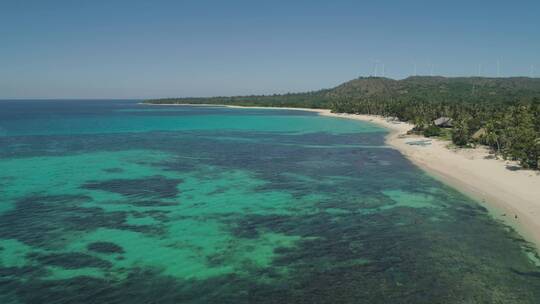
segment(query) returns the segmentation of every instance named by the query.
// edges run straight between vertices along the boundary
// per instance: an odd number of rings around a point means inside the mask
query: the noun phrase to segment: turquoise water
[[[540,269],[531,258],[537,256],[530,245],[509,228],[491,218],[482,206],[424,174],[398,153],[384,145],[385,130],[366,123],[333,118],[325,118],[303,111],[145,106],[132,101],[2,101],[0,111],[0,303],[537,303],[540,298]]]

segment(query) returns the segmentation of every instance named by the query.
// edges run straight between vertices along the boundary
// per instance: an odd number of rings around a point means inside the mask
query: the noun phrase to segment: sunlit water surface
[[[540,303],[540,271],[534,261],[534,250],[515,233],[490,217],[484,207],[424,174],[396,151],[384,145],[384,130],[368,123],[316,116],[306,111],[235,109],[219,107],[172,107],[139,105],[134,101],[1,101],[0,106],[0,303],[439,303]]]

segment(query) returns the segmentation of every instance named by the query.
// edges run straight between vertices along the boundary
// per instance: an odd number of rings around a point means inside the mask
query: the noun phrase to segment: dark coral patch
[[[87,254],[74,252],[72,253],[65,253],[43,254],[29,254],[28,257],[31,258],[44,265],[51,266],[56,266],[61,267],[67,269],[75,269],[88,267],[103,268],[109,268],[113,265],[109,262]]]
[[[121,211],[107,212],[100,208],[87,208],[78,206],[91,199],[85,196],[75,195],[58,195],[56,196],[30,196],[16,202],[14,209],[0,214],[0,238],[11,239],[16,239],[28,245],[51,249],[61,245],[65,240],[63,236],[66,231],[86,232],[101,228],[129,230],[147,234],[164,234],[163,228],[159,225],[129,225],[126,218],[130,213]]]
[[[119,253],[124,253],[124,251],[122,247],[114,243],[108,242],[95,242],[88,245],[87,248],[89,251],[93,251],[95,252],[108,254]]]
[[[144,200],[140,201],[134,201],[129,203],[131,204],[138,207],[165,207],[176,206],[180,203],[176,202],[166,202],[154,200]]]
[[[40,246],[46,244],[51,245],[53,239],[60,239],[64,229],[68,229],[64,222],[70,218],[76,218],[84,215],[85,209],[74,207],[79,203],[88,201],[90,198],[79,195],[57,195],[55,196],[30,196],[17,201],[13,210],[10,210],[0,215],[0,237],[8,239],[16,239],[24,243],[34,246]],[[62,228],[58,228],[60,224]]]
[[[258,284],[242,279],[236,279],[240,288],[230,285],[231,277],[225,276],[215,279],[199,281],[190,281],[178,280],[169,276],[164,276],[154,271],[143,269],[133,269],[128,272],[127,280],[118,281],[82,276],[68,279],[56,280],[28,280],[24,281],[14,280],[10,281],[11,289],[13,289],[19,299],[18,303],[52,303],[83,303],[128,303],[133,304],[162,303],[166,304],[183,303],[248,303],[244,290],[248,287],[251,289]],[[8,285],[0,284],[0,295],[10,292]],[[259,303],[261,299],[257,297],[248,301],[252,303]]]
[[[161,176],[153,176],[151,177],[136,179],[114,179],[103,181],[91,182],[87,183],[82,186],[85,189],[106,191],[116,193],[133,198],[133,197],[150,198],[173,198],[177,196],[179,192],[176,186],[183,181],[180,179],[171,179]]]
[[[120,173],[125,171],[121,168],[107,168],[102,170],[105,172],[108,173]]]

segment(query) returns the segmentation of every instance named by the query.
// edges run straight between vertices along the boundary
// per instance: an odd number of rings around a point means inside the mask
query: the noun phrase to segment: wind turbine
[[[533,65],[531,65],[530,68],[530,78],[534,78],[534,70],[535,66]]]
[[[375,60],[374,72],[374,76],[377,77],[378,75],[378,66],[380,61],[378,60],[379,59]]]
[[[500,60],[497,60],[497,77],[500,77]]]

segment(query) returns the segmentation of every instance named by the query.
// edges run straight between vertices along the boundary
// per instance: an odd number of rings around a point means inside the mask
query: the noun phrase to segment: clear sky
[[[381,76],[384,64],[385,75],[394,78],[404,78],[414,73],[414,64],[421,75],[478,75],[497,76],[497,61],[500,61],[500,76],[530,75],[540,76],[540,0],[528,1],[469,0],[439,1],[402,0],[398,1],[315,1],[233,1],[180,1],[81,1],[44,1],[0,0],[0,98],[130,98],[231,95],[294,92],[330,87],[359,76],[373,75],[378,64],[377,73]]]

